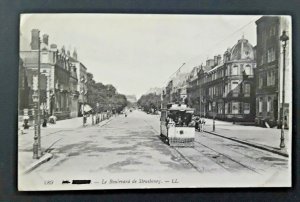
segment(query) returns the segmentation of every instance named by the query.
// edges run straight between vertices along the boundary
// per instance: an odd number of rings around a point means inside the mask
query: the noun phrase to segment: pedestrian
[[[43,113],[43,120],[42,127],[47,127],[47,121],[48,115],[47,110],[44,110]]]
[[[29,129],[29,116],[28,115],[24,115],[23,120],[23,128],[25,129]]]
[[[195,129],[196,131],[200,131],[199,124],[199,119],[197,116],[195,119]]]
[[[86,126],[87,118],[87,116],[85,112],[83,112],[83,126]]]
[[[177,122],[178,126],[183,126],[183,123],[181,117],[179,115]]]
[[[205,122],[204,118],[201,118],[200,121],[200,132],[204,132],[204,128]]]

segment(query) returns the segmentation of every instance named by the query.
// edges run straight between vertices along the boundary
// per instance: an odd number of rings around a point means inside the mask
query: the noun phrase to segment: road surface
[[[228,173],[232,174],[247,173],[251,175],[268,175],[272,172],[288,172],[288,158],[226,139],[205,133],[196,133],[195,148],[174,148],[170,147],[161,141],[159,131],[159,115],[150,115],[138,110],[128,113],[128,116],[121,115],[114,117],[104,125],[100,126],[90,126],[64,130],[51,134],[51,140],[55,144],[49,149],[54,156],[49,162],[45,163],[30,173],[24,179],[33,180],[48,179],[49,177],[75,175],[88,173],[92,175],[106,174],[131,173],[150,173],[154,174],[161,173],[206,174],[217,174]]]

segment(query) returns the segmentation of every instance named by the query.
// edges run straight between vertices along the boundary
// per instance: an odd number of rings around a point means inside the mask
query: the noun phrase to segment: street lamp
[[[284,135],[284,126],[285,128],[284,119],[284,114],[285,96],[285,78],[286,56],[286,48],[287,42],[289,39],[290,38],[286,35],[286,31],[283,31],[281,36],[280,37],[280,41],[282,42],[283,52],[283,62],[282,85],[282,99],[281,116],[281,123],[282,125],[281,130],[280,147],[281,148],[285,148]]]
[[[41,146],[40,121],[41,123],[40,118],[40,47],[41,43],[39,33],[40,35],[40,31],[38,31],[38,60],[37,73],[37,77],[34,77],[33,80],[33,87],[34,92],[32,96],[33,97],[35,116],[34,121],[35,119],[34,128],[34,135],[33,154],[33,159],[39,159],[41,155]]]
[[[213,133],[215,130],[215,123],[216,111],[215,113],[216,102],[213,102]]]

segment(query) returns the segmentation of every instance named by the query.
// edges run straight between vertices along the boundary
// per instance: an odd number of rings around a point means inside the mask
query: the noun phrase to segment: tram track
[[[219,152],[212,148],[197,141],[195,141],[196,145],[193,147],[189,147],[193,150],[194,150],[200,155],[209,159],[209,160],[213,162],[223,169],[229,172],[234,172],[242,169],[246,170],[260,174],[260,173],[253,168],[244,164],[239,161],[234,159],[227,155],[223,153]],[[194,163],[181,151],[179,151],[183,149],[181,147],[175,148],[177,147],[172,147],[179,155],[182,159],[183,159],[193,168],[199,173],[203,173],[203,169],[200,168]],[[145,120],[144,121],[155,133],[159,134],[159,131],[158,131],[150,124]],[[201,151],[201,147],[206,149],[206,151]],[[214,156],[215,156],[221,157],[221,161],[220,158],[215,158]]]
[[[181,147],[177,148],[176,147],[172,147],[172,150],[173,148],[175,152],[176,151],[179,156],[183,159],[193,168],[199,173],[203,173],[205,171],[202,169],[190,160],[186,156],[181,150],[180,152]],[[159,131],[158,131],[150,124],[145,120],[143,121],[152,129],[154,133],[159,134]],[[217,165],[221,167],[225,170],[229,172],[231,171],[223,165],[214,161]],[[189,147],[191,149],[196,151],[197,152],[202,156],[204,155],[198,150],[193,147]],[[160,137],[161,141],[165,142],[163,141]],[[183,148],[187,148],[188,147],[183,147]],[[210,158],[206,157],[207,158],[211,160]]]
[[[263,171],[262,172],[272,169],[279,168],[283,166],[287,166],[289,160],[284,156],[274,153],[258,148],[247,145],[225,138],[218,136],[212,136],[208,133],[209,134],[202,134],[202,135],[198,133],[198,138],[196,142],[201,143],[207,146],[212,148],[217,151],[222,151],[223,154],[229,156],[234,160],[238,159],[239,162],[251,168],[254,164],[257,172]],[[228,149],[223,150],[224,146]]]
[[[194,142],[206,148],[216,154],[217,154],[218,157],[224,157],[228,160],[235,163],[236,164],[240,165],[241,167],[256,173],[259,174],[261,174],[258,172],[253,168],[244,164],[239,161],[238,161],[223,153],[219,152],[212,148],[199,142],[200,141],[196,141]],[[207,157],[230,172],[231,172],[236,169],[234,169],[224,166],[227,164],[223,161],[225,163],[220,163],[217,158],[213,158],[209,156],[212,154],[207,153],[209,154],[204,154]],[[203,154],[204,152],[200,151],[199,149],[194,147],[194,149]],[[231,162],[227,162],[228,164]]]
[[[198,172],[201,173],[203,173],[203,171],[201,170],[186,157],[175,147],[172,147],[182,159],[184,159],[187,163],[188,164]],[[145,120],[144,121],[152,130],[155,134],[159,134],[160,132],[158,131],[150,124]],[[159,135],[160,140],[164,142],[160,137]]]
[[[221,152],[217,149],[208,144],[203,143],[195,140],[195,147],[172,147],[180,157],[199,173],[204,173],[203,167],[206,167],[198,164],[200,163],[195,161],[194,159],[196,155],[199,159],[204,157],[208,159],[223,170],[232,173],[242,171],[246,171],[258,174],[261,174],[260,169],[254,168],[235,158],[235,155],[231,156],[229,153],[229,155],[225,152]],[[236,150],[228,146],[226,147],[232,152],[238,153],[241,157],[242,156],[253,161],[255,160],[253,157]],[[160,132],[152,126],[152,125],[145,120],[144,121],[157,135]],[[258,149],[253,148],[255,151],[248,147],[246,148],[254,152],[259,152]],[[188,152],[193,150],[199,154],[194,153],[194,151],[192,155]],[[214,142],[216,141],[221,142],[218,140],[207,138]],[[235,144],[239,144],[237,142],[231,141]],[[183,149],[185,148],[189,148],[192,150]],[[213,165],[210,166],[214,167]],[[230,140],[225,140],[228,141]]]

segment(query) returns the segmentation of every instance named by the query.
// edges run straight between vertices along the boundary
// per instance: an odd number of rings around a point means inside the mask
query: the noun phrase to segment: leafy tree
[[[158,111],[156,110],[160,110],[161,106],[161,96],[153,93],[149,93],[151,94],[146,94],[141,96],[141,97],[137,102],[139,106],[143,107],[144,111],[151,112],[151,110]]]
[[[127,105],[127,100],[125,95],[121,94],[118,93],[116,88],[112,85],[111,84],[105,85],[100,82],[95,82],[91,73],[87,73],[87,84],[88,92],[87,96],[88,100],[88,104],[94,109],[96,110],[97,108],[97,103],[99,103],[99,107],[98,110],[101,111],[110,111],[119,112],[123,110]]]

